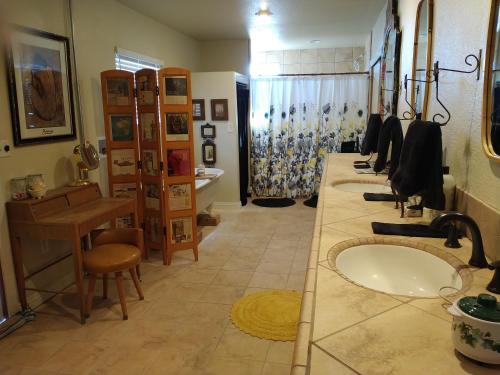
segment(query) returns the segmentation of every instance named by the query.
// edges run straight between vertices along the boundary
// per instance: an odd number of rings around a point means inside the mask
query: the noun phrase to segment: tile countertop
[[[467,263],[471,253],[471,242],[467,239],[461,239],[462,249],[448,249],[443,246],[444,239],[399,237],[373,235],[370,224],[374,221],[397,223],[423,223],[423,218],[399,218],[399,210],[394,209],[394,202],[365,202],[361,193],[344,192],[332,187],[334,183],[347,180],[385,183],[387,176],[357,175],[352,166],[354,160],[363,160],[358,154],[331,154],[326,162],[319,197],[312,243],[304,290],[299,327],[295,348],[291,374],[330,375],[419,375],[500,374],[500,367],[484,367],[472,362],[454,351],[451,335],[451,318],[442,306],[444,301],[439,298],[414,298],[394,296],[360,287],[348,281],[330,268],[327,257],[330,248],[343,241],[364,237],[402,239],[433,246]],[[473,277],[466,294],[475,295],[482,293],[494,274],[491,270],[471,268]]]

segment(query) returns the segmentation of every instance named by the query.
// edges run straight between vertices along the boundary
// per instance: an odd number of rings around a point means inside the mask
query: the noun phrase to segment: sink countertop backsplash
[[[328,250],[338,243],[363,237],[399,239],[432,245],[458,258],[466,265],[471,255],[471,242],[465,238],[461,239],[462,249],[447,249],[444,245],[444,239],[373,235],[370,223],[374,221],[393,223],[424,223],[424,218],[399,218],[400,212],[394,208],[394,202],[365,202],[361,193],[347,192],[332,188],[334,184],[347,180],[365,182],[386,183],[387,175],[358,175],[354,172],[353,161],[363,159],[358,154],[331,154],[326,162],[318,202],[314,232],[304,291],[300,321],[293,361],[292,375],[304,374],[319,375],[331,374],[352,375],[397,375],[500,374],[500,367],[481,366],[455,352],[451,336],[451,325],[452,319],[443,306],[445,302],[440,298],[415,298],[389,295],[353,284],[330,268],[327,258]],[[473,277],[467,284],[465,294],[472,295],[487,293],[486,286],[493,276],[493,272],[487,269],[478,270],[471,267]]]

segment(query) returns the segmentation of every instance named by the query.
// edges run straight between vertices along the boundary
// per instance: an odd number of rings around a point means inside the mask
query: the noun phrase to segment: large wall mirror
[[[395,20],[387,29],[385,36],[382,58],[381,86],[380,99],[383,109],[382,117],[387,117],[391,115],[397,115],[397,107],[399,87],[399,71],[400,57],[401,35],[398,25],[397,16],[395,16]]]
[[[370,109],[370,113],[379,113],[380,109],[379,93],[380,85],[381,58],[380,56],[372,65],[370,69],[370,93],[369,91],[370,99],[369,103]]]
[[[412,82],[412,94],[411,101],[417,118],[426,120],[428,98],[429,94],[429,84],[425,82],[428,78],[428,73],[431,69],[432,40],[433,18],[433,0],[420,0],[417,10],[415,29],[412,73],[412,77],[417,80]]]
[[[500,0],[492,0],[492,6],[490,16],[488,39],[485,64],[485,78],[484,89],[483,112],[482,137],[483,148],[488,157],[500,163],[500,25],[499,14]]]

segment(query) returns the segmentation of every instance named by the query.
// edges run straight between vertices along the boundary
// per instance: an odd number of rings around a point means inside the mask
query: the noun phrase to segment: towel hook
[[[398,119],[402,121],[407,120],[411,120],[416,117],[416,111],[415,109],[409,101],[408,98],[408,79],[409,81],[407,74],[405,74],[404,82],[403,87],[404,85],[405,95],[405,102],[406,102],[410,109],[403,112],[403,118]]]

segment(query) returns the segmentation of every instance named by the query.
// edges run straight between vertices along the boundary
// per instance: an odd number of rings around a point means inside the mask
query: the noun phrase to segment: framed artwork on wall
[[[7,71],[14,142],[16,146],[45,143],[76,138],[72,84],[71,64],[68,38],[47,32],[21,27],[15,27],[11,35],[10,44],[7,50]]]
[[[192,110],[193,120],[196,121],[204,121],[205,119],[205,100],[203,99],[193,99],[192,102]]]
[[[207,124],[201,126],[201,137],[204,139],[214,139],[216,136],[216,127],[207,123]]]
[[[216,145],[211,140],[207,140],[202,146],[202,159],[204,164],[209,165],[214,165],[216,162]]]
[[[212,121],[228,121],[228,100],[226,99],[212,99],[211,102],[211,113]]]

